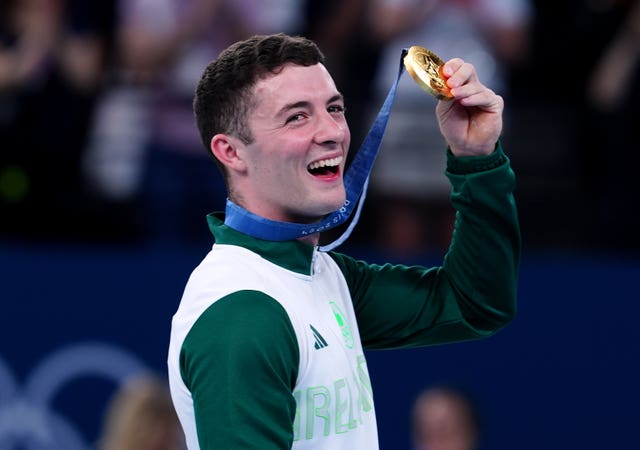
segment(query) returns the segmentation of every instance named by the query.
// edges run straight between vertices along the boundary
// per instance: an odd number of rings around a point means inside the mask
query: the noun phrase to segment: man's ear
[[[210,145],[210,149],[213,155],[230,171],[244,171],[246,168],[246,163],[242,157],[244,145],[240,140],[231,136],[224,134],[215,134],[211,140]]]

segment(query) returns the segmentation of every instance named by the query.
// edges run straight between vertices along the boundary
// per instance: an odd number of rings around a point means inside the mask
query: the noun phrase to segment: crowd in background
[[[140,373],[129,378],[116,389],[105,408],[100,427],[100,432],[94,447],[98,450],[186,450],[185,439],[173,406],[168,386],[163,378],[153,373]],[[422,388],[416,395],[410,411],[406,411],[408,436],[412,450],[478,450],[485,448],[483,432],[485,418],[481,404],[467,388],[449,383],[435,383]]]
[[[346,100],[353,137],[353,155],[389,88],[403,47],[415,44],[429,47],[445,59],[459,55],[475,64],[484,82],[506,98],[504,145],[518,175],[518,197],[525,245],[535,247],[640,249],[640,215],[634,208],[640,189],[633,176],[639,161],[637,116],[634,106],[640,96],[640,6],[637,0],[576,0],[560,3],[543,0],[235,0],[7,0],[0,7],[0,233],[9,239],[200,243],[212,241],[203,216],[224,206],[224,183],[198,137],[191,107],[194,88],[206,64],[230,43],[249,35],[277,32],[305,35],[317,41],[327,58],[327,64]],[[373,244],[382,251],[404,255],[445,248],[451,233],[453,216],[447,198],[443,148],[432,112],[436,102],[404,76],[372,180],[369,199],[351,244]]]

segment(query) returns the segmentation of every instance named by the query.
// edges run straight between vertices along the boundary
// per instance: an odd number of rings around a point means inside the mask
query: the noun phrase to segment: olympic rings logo
[[[60,349],[45,359],[34,368],[21,391],[7,364],[0,357],[0,450],[13,450],[18,448],[26,450],[88,450],[92,446],[86,443],[76,426],[64,417],[51,409],[50,405],[55,395],[70,381],[85,376],[96,376],[106,378],[119,384],[132,375],[148,371],[147,367],[134,356],[110,344],[98,343],[81,343]]]

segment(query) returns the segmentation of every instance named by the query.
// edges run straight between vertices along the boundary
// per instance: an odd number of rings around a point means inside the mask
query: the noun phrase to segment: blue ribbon
[[[348,238],[358,221],[365,198],[371,170],[378,153],[391,111],[399,81],[404,69],[403,59],[408,51],[403,48],[397,76],[375,120],[345,175],[344,182],[346,194],[346,199],[342,207],[332,213],[319,222],[310,224],[295,223],[276,221],[259,216],[245,209],[228,199],[226,203],[225,224],[230,227],[243,233],[259,239],[274,241],[281,241],[292,240],[312,234],[329,230],[342,224],[350,217],[357,203],[356,213],[349,226],[339,238],[330,244],[320,247],[320,251],[329,251],[342,244]]]

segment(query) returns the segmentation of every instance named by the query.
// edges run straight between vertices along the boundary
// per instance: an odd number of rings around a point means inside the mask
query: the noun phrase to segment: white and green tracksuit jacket
[[[299,241],[271,242],[248,237],[213,219],[211,227],[217,243],[190,277],[172,324],[168,364],[172,397],[190,449],[223,450],[249,449],[264,450],[307,449],[346,450],[374,450],[379,448],[372,392],[363,348],[413,347],[489,336],[510,321],[514,314],[520,237],[513,192],[515,178],[499,145],[491,156],[476,158],[455,158],[449,154],[447,174],[453,183],[452,201],[458,212],[453,240],[442,267],[427,268],[396,265],[372,265],[335,252],[325,253]]]

